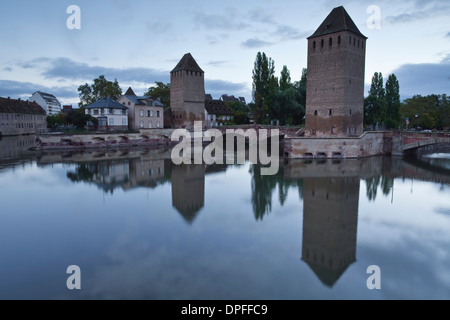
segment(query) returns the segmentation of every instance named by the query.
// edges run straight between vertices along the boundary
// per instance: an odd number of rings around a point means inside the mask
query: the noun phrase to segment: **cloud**
[[[228,61],[224,61],[219,60],[215,61],[210,61],[205,65],[212,66],[221,66],[228,63]]]
[[[251,38],[253,39],[249,39],[241,43],[242,48],[243,47],[252,49],[257,48],[269,46],[274,45],[272,44],[274,43],[270,42],[256,38]]]
[[[249,24],[241,22],[243,20],[235,17],[231,18],[231,16],[215,14],[209,14],[201,12],[196,12],[194,15],[194,21],[197,26],[202,27],[208,30],[214,29],[225,30],[240,30],[249,28],[250,26]]]
[[[291,40],[305,39],[310,33],[308,32],[303,32],[297,29],[287,25],[278,25],[276,31],[272,34],[275,36],[279,36],[282,41]]]
[[[24,62],[17,64],[21,67],[27,69],[41,69],[41,75],[48,79],[64,79],[70,81],[90,81],[103,74],[108,80],[118,79],[119,83],[124,82],[139,82],[152,83],[156,81],[169,82],[169,71],[163,71],[147,68],[122,68],[124,69],[96,66],[91,66],[85,63],[76,62],[67,58],[40,58],[28,62]]]
[[[4,67],[3,70],[7,72],[11,72],[13,69],[10,67]]]
[[[215,97],[221,96],[223,94],[231,94],[236,95],[247,96],[250,91],[246,83],[236,83],[220,80],[211,80],[205,79],[205,90],[207,94],[211,94]]]
[[[448,57],[440,63],[406,64],[401,66],[392,72],[396,75],[399,81],[402,99],[411,97],[415,95],[446,94],[450,94],[450,62]]]
[[[445,37],[450,38],[450,32],[448,32]]]
[[[413,12],[403,13],[393,16],[388,16],[385,20],[389,23],[395,24],[402,23],[409,23],[427,19],[430,18],[435,18],[439,16],[447,16],[450,12],[450,6],[444,2],[441,4],[437,2],[433,2],[433,6],[423,10],[418,10]]]
[[[47,92],[53,94],[59,98],[63,98],[68,99],[78,98],[77,86],[51,87],[39,84],[28,82],[22,82],[6,80],[0,80],[0,97],[9,97],[13,98],[22,97],[27,97],[31,96],[34,92],[39,91]]]
[[[272,15],[266,13],[260,8],[255,8],[249,12],[249,18],[251,21],[266,24],[270,24],[275,25],[277,24],[275,20]]]

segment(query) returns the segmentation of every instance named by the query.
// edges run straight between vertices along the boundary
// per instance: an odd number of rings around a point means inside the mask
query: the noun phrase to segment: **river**
[[[450,299],[450,154],[436,154],[420,158],[375,157],[361,160],[282,161],[277,176],[262,176],[260,165],[248,163],[244,165],[174,165],[170,159],[170,150],[149,149],[78,153],[37,153],[25,150],[33,145],[33,137],[4,137],[0,142],[0,299],[139,299],[162,300],[259,300],[359,299],[376,300],[419,299]],[[69,290],[67,267],[79,266],[81,290]]]

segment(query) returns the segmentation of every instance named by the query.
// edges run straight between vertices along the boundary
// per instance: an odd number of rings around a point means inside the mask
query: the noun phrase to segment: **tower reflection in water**
[[[302,258],[325,285],[332,287],[352,263],[356,261],[356,249],[360,180],[358,176],[349,178],[323,178],[305,179],[303,193],[304,202],[303,217],[303,233]]]

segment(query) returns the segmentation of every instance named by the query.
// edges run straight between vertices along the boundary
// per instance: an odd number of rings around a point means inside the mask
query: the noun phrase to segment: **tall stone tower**
[[[172,114],[172,119],[174,128],[181,128],[192,129],[195,121],[205,121],[205,96],[204,73],[190,53],[186,53],[177,65],[171,72],[171,89],[170,93]]]
[[[358,136],[363,133],[364,99],[364,86],[366,43],[367,38],[359,30],[343,6],[333,9],[314,34],[308,38],[307,94],[306,111],[306,121],[305,136],[310,137],[339,137]]]

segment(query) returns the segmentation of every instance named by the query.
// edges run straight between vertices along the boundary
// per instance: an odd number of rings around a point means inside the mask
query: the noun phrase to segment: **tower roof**
[[[127,96],[136,96],[136,95],[130,86],[124,95]]]
[[[354,33],[367,39],[360,31],[343,6],[341,6],[333,9],[331,12],[320,26],[313,35],[307,39],[311,38],[325,35],[343,31],[349,31]]]
[[[195,60],[190,53],[186,53],[177,65],[171,72],[184,71],[192,71],[204,73],[204,72],[199,66]]]

